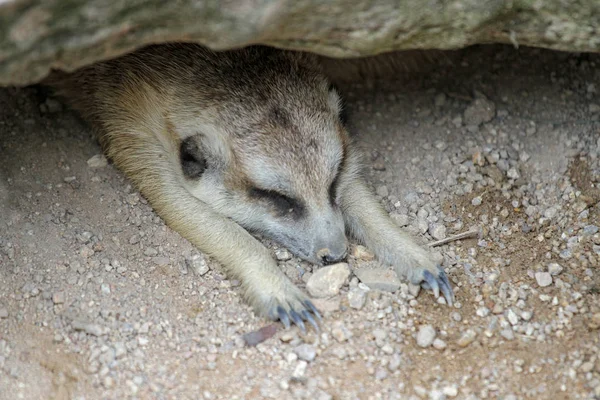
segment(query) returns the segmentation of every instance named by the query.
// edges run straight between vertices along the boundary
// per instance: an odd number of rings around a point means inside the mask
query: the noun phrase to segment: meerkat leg
[[[156,210],[168,224],[204,252],[212,256],[222,264],[230,275],[239,279],[242,284],[245,297],[259,314],[274,319],[279,319],[288,327],[291,321],[304,329],[303,319],[316,326],[315,321],[311,314],[320,316],[306,295],[293,285],[280,269],[265,247],[245,230],[231,220],[217,214],[177,185],[165,185],[159,196],[149,201],[162,204]]]
[[[175,161],[167,159],[174,152],[165,152],[165,144],[152,140],[150,135],[124,134],[126,135],[111,135],[108,153],[118,167],[133,181],[155,210],[169,226],[205,253],[215,258],[226,270],[229,276],[240,280],[245,298],[259,315],[280,321],[288,328],[292,322],[305,331],[304,320],[319,329],[314,317],[321,318],[316,308],[304,293],[294,285],[280,269],[266,247],[235,222],[217,213],[206,204],[194,197],[183,187],[174,170]]]
[[[345,185],[346,190],[341,193],[340,201],[347,229],[353,237],[362,242],[373,251],[379,260],[394,267],[398,276],[407,278],[411,282],[433,290],[436,297],[438,298],[440,290],[449,304],[453,304],[453,293],[447,277],[443,270],[432,258],[431,254],[421,246],[416,243],[408,234],[404,232],[393,222],[366,185],[362,178],[353,175]]]

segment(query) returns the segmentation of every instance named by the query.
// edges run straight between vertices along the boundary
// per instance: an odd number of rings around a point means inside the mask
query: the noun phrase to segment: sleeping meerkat
[[[346,256],[348,234],[371,249],[381,262],[394,266],[399,276],[432,289],[437,297],[441,291],[449,304],[453,302],[453,292],[446,276],[427,250],[418,245],[391,220],[360,176],[359,155],[340,120],[340,98],[321,71],[317,56],[259,46],[217,53],[195,44],[171,44],[147,47],[120,58],[90,66],[70,74],[56,74],[46,82],[98,129],[99,139],[107,154],[135,185],[169,226],[223,265],[229,275],[240,280],[245,298],[258,314],[280,321],[287,327],[292,322],[304,329],[304,320],[316,326],[319,313],[307,296],[288,280],[266,248],[250,232],[259,233],[271,238],[305,260],[320,265],[337,262]]]

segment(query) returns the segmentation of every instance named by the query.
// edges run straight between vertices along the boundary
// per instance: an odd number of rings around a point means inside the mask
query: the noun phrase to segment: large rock
[[[453,49],[476,43],[498,42],[537,46],[574,51],[598,51],[600,47],[600,2],[596,0],[451,0],[445,1],[399,0],[333,0],[326,2],[318,0],[181,0],[175,1],[153,0],[0,0],[0,84],[25,84],[40,81],[52,67],[71,70],[96,61],[117,56],[146,44],[170,41],[195,41],[217,49],[231,48],[254,43],[261,43],[286,48],[306,50],[334,57],[345,57],[376,54],[396,49]]]

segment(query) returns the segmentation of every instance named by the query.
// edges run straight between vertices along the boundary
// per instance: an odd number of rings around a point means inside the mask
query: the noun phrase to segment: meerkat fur
[[[194,43],[150,46],[116,59],[92,65],[70,74],[56,73],[45,82],[95,127],[106,154],[135,185],[170,227],[222,264],[228,274],[240,280],[245,298],[259,315],[279,320],[287,326],[292,322],[304,328],[304,320],[314,324],[318,312],[307,296],[286,277],[268,251],[252,234],[259,233],[271,238],[305,260],[321,265],[341,261],[346,255],[348,234],[369,247],[382,262],[394,266],[398,275],[442,293],[450,303],[453,295],[447,277],[428,252],[394,224],[372,193],[360,174],[360,157],[340,119],[340,98],[323,74],[317,56],[259,46],[235,50],[216,52]]]

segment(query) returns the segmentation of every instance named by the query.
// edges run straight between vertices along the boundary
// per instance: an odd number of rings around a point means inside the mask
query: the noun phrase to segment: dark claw
[[[307,299],[304,303],[305,306],[316,316],[319,321],[322,321],[322,318],[319,312],[312,302],[308,300]]]
[[[277,314],[279,318],[280,321],[282,322],[286,329],[288,329],[290,326],[290,320],[287,312],[280,306],[278,306],[277,309]]]
[[[434,291],[434,295],[437,299],[439,296],[439,287],[438,283],[436,279],[431,272],[430,272],[426,270],[423,272],[423,277],[425,281],[425,283],[430,287],[428,288],[424,286],[426,289],[430,289]]]
[[[305,326],[301,316],[296,311],[292,310],[290,310],[289,314],[291,318],[291,319],[302,331],[304,334],[306,331]]]
[[[314,328],[316,332],[319,332],[320,331],[317,323],[310,313],[309,311],[305,310],[302,312],[303,319],[309,322]]]
[[[442,268],[438,267],[440,271],[439,272],[440,288],[448,304],[452,306],[453,304],[454,298],[453,291],[450,285],[450,283],[446,274]]]

